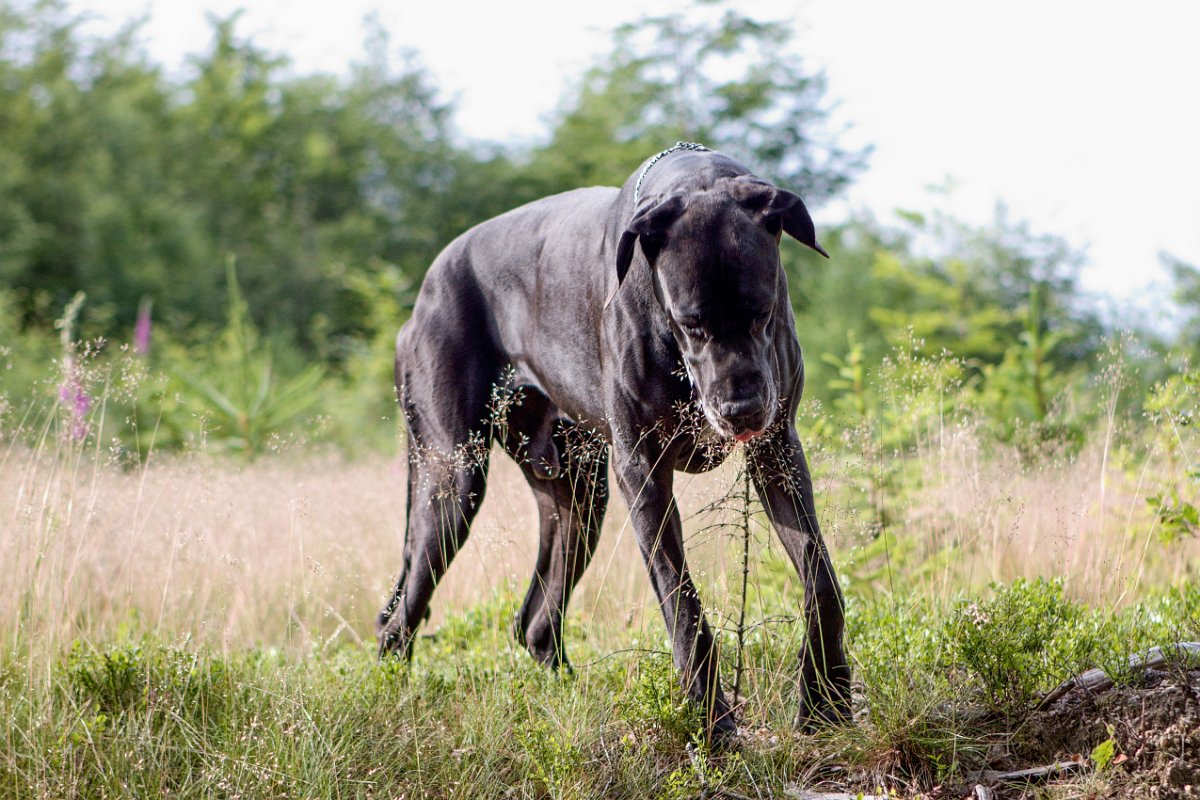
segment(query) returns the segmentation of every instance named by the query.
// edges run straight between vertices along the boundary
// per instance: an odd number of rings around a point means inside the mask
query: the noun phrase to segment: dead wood
[[[1065,695],[1073,688],[1079,687],[1089,694],[1099,693],[1108,690],[1115,684],[1115,680],[1100,668],[1094,668],[1068,679],[1046,694],[1035,709],[1043,710]],[[1138,654],[1131,656],[1128,662],[1128,670],[1133,671],[1154,668],[1173,658],[1181,656],[1200,656],[1200,642],[1179,642],[1163,647],[1151,647],[1144,655]]]

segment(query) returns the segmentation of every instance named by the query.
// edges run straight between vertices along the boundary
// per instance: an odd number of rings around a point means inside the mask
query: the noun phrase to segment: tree
[[[540,175],[545,191],[595,184],[620,185],[639,162],[679,140],[698,141],[740,159],[763,176],[800,193],[811,206],[836,195],[865,167],[867,152],[842,149],[827,130],[826,83],[822,73],[805,71],[802,60],[790,49],[794,34],[787,22],[755,20],[733,9],[726,0],[700,0],[685,12],[645,18],[616,28],[613,52],[584,75],[576,94],[566,101],[549,143],[533,153],[532,169]]]
[[[1080,258],[1061,238],[1032,232],[1026,222],[1013,222],[1001,205],[992,223],[975,227],[940,212],[928,217],[906,212],[899,227],[887,227],[865,217],[821,233],[832,258],[827,262],[804,262],[784,257],[797,307],[798,334],[806,352],[818,357],[828,353],[840,359],[847,351],[846,330],[853,330],[863,363],[877,364],[894,349],[917,345],[920,354],[931,358],[946,353],[964,361],[969,376],[981,377],[1008,362],[1003,372],[1029,390],[1021,395],[1032,419],[1045,418],[1053,375],[1070,372],[1102,350],[1105,328],[1094,312],[1087,308],[1077,282]],[[828,381],[834,377],[827,366],[810,357],[810,390],[820,397],[828,397]]]
[[[149,296],[167,329],[202,336],[225,318],[224,263],[236,257],[248,305],[262,327],[328,356],[328,341],[364,333],[360,303],[347,287],[347,274],[397,269],[415,286],[444,242],[475,218],[456,172],[472,170],[473,158],[450,144],[449,111],[411,53],[395,60],[378,25],[370,31],[366,57],[347,78],[288,75],[285,61],[237,35],[238,15],[212,20],[213,44],[191,62],[191,74],[182,81],[168,80],[136,45],[137,22],[110,38],[86,37],[62,0],[0,0],[0,227],[0,272],[24,326],[48,327],[77,289],[89,293],[85,334],[122,335],[132,326],[139,302]]]
[[[1170,274],[1173,282],[1172,299],[1179,312],[1179,327],[1174,338],[1177,348],[1192,358],[1193,367],[1200,359],[1200,269],[1168,253],[1160,253],[1160,261]]]
[[[194,245],[186,214],[171,205],[161,174],[170,113],[168,98],[159,71],[139,57],[133,45],[133,26],[104,41],[83,40],[77,32],[77,19],[68,14],[63,3],[50,0],[0,6],[0,139],[5,143],[0,159],[0,276],[15,290],[20,315],[26,323],[49,325],[74,291],[86,288],[98,309],[119,316],[123,300],[153,287],[169,266]],[[125,316],[132,323],[136,298]]]

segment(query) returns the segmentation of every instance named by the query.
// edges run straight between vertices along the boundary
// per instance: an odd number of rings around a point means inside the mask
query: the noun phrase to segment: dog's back
[[[599,364],[600,309],[594,298],[602,297],[613,270],[604,268],[614,260],[601,254],[614,245],[606,239],[607,226],[601,222],[610,212],[619,190],[611,187],[591,187],[542,198],[472,227],[449,244],[430,267],[409,320],[397,341],[397,385],[406,384],[405,372],[418,368],[425,377],[438,381],[437,375],[462,374],[462,364],[486,362],[489,381],[498,381],[503,370],[511,368],[547,393],[568,415],[577,418],[602,415],[595,390]],[[535,350],[539,355],[535,363],[526,356]]]

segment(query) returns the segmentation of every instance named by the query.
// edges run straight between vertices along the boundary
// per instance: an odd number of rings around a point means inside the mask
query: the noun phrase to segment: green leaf
[[[1099,744],[1091,751],[1091,759],[1099,772],[1103,772],[1109,768],[1116,754],[1116,742],[1111,736]]]

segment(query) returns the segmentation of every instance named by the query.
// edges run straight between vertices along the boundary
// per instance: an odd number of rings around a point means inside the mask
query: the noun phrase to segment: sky
[[[1085,288],[1104,294],[1111,313],[1150,313],[1170,286],[1157,256],[1163,251],[1200,266],[1200,49],[1193,40],[1200,27],[1200,2],[1151,0],[1136,5],[1098,0],[1007,0],[1003,3],[974,3],[957,0],[740,0],[737,9],[756,18],[789,20],[797,30],[795,50],[809,68],[825,70],[836,126],[848,126],[846,144],[875,146],[869,168],[845,197],[817,212],[817,224],[840,221],[851,211],[867,210],[887,224],[897,210],[941,209],[975,224],[988,223],[999,200],[1006,204],[1011,218],[1029,220],[1033,231],[1060,235],[1087,255],[1081,275]],[[141,37],[152,56],[170,70],[184,69],[187,55],[204,49],[210,37],[204,14],[246,10],[239,30],[269,49],[289,54],[298,72],[339,72],[362,53],[364,16],[375,13],[399,46],[414,47],[446,97],[456,100],[458,126],[463,136],[490,141],[530,141],[545,133],[550,116],[575,78],[609,48],[611,27],[645,13],[649,6],[636,0],[577,3],[549,0],[488,2],[253,0],[71,0],[72,8],[92,15],[96,29],[110,29],[133,17],[148,17]],[[684,0],[659,0],[653,13],[685,8]],[[931,186],[954,186],[950,195],[930,191]]]

